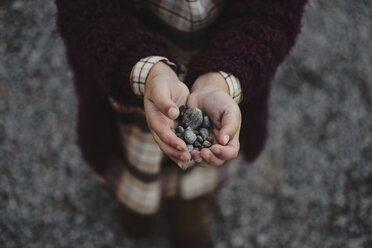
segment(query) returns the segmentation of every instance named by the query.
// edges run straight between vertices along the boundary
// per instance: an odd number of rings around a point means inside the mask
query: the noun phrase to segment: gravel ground
[[[267,148],[253,165],[242,164],[238,167],[236,176],[220,191],[218,205],[209,212],[214,223],[212,233],[216,247],[352,247],[372,247],[372,41],[372,0],[312,0],[307,7],[303,22],[303,31],[291,55],[280,68],[273,83],[270,118],[270,137]],[[136,247],[135,242],[125,236],[117,216],[118,205],[110,194],[101,188],[95,176],[82,159],[75,143],[75,127],[76,103],[71,74],[66,63],[64,47],[55,27],[56,8],[52,1],[2,0],[0,4],[0,168],[0,247]],[[140,243],[139,247],[169,247],[169,226],[164,218],[159,217],[156,237]]]

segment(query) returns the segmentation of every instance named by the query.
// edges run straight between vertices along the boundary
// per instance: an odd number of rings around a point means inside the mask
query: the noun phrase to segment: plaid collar
[[[180,31],[187,32],[194,32],[202,29],[206,27],[212,23],[217,18],[220,11],[223,5],[224,1],[222,0],[145,0],[145,6],[156,16],[163,22],[167,24]]]

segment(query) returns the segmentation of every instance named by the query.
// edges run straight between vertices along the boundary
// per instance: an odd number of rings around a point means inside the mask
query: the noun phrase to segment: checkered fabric
[[[215,21],[219,14],[223,5],[224,0],[146,0],[145,4],[151,12],[157,16],[160,20],[174,28],[180,31],[185,32],[193,32],[198,31],[210,25]]]
[[[230,73],[222,72],[224,71],[219,71],[220,74],[224,77],[227,84],[228,84],[229,92],[230,96],[233,97],[234,101],[238,103],[239,104],[243,99],[242,95],[241,94],[241,88],[239,80],[234,76]]]
[[[142,109],[125,106],[121,106],[113,102],[113,106],[116,111],[121,138],[123,145],[123,158],[114,158],[108,168],[105,175],[100,177],[100,182],[111,190],[116,194],[118,200],[127,207],[138,213],[146,215],[158,212],[162,197],[168,197],[179,196],[185,199],[192,199],[213,192],[225,181],[232,176],[235,160],[227,162],[221,166],[217,167],[200,167],[190,160],[189,167],[186,171],[181,170],[176,164],[163,154],[154,139],[146,124],[146,118]]]
[[[165,63],[175,70],[176,70],[176,65],[168,60],[167,58],[160,56],[150,56],[145,58],[144,58],[137,62],[133,68],[130,74],[130,80],[133,91],[136,95],[144,95],[145,89],[145,82],[150,71],[153,65],[154,65],[158,62],[161,61]]]
[[[137,213],[147,215],[156,213],[160,206],[162,198],[178,196],[184,199],[192,199],[213,192],[223,184],[231,175],[233,171],[235,160],[226,162],[218,167],[199,167],[191,160],[187,170],[183,171],[161,151],[154,139],[147,125],[145,114],[142,109],[121,105],[111,99],[111,103],[116,114],[122,147],[122,157],[113,158],[105,174],[100,177],[100,182],[114,192],[120,202]],[[164,1],[148,0],[144,2],[150,6],[155,14],[162,20],[188,34],[206,27],[216,19],[222,1],[202,0],[168,0]],[[170,51],[176,60],[179,67],[164,57],[155,55],[143,58],[134,65],[130,75],[130,82],[134,93],[140,97],[145,93],[145,82],[150,70],[155,63],[162,61],[178,72],[179,80],[183,80],[190,62],[198,53],[197,49],[185,50],[173,43],[169,37],[164,36],[164,41],[168,46]],[[225,78],[230,94],[238,104],[241,100],[241,92],[239,80],[231,74],[220,71],[221,75]]]
[[[176,71],[176,65],[168,60],[167,58],[160,56],[150,56],[145,58],[144,58],[137,62],[134,66],[131,72],[130,77],[130,82],[134,93],[139,96],[143,96],[145,89],[145,82],[150,70],[157,62],[162,61],[168,65]],[[222,70],[218,72],[224,77],[229,89],[229,93],[232,98],[239,104],[242,99],[241,92],[241,88],[240,84],[239,79],[230,73],[223,72]]]

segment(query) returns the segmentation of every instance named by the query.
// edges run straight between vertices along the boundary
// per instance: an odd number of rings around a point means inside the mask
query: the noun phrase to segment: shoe
[[[171,223],[172,227],[174,247],[179,248],[212,248],[213,244],[211,239],[210,234],[208,219],[206,213],[206,209],[208,201],[206,197],[201,197],[201,198],[189,200],[185,200],[178,198],[170,199],[167,203],[167,208]]]
[[[154,216],[152,215],[145,215],[139,214],[131,210],[124,206],[121,206],[120,213],[123,226],[126,233],[129,236],[135,239],[140,239],[148,237],[152,235],[153,234],[152,229],[153,222]]]

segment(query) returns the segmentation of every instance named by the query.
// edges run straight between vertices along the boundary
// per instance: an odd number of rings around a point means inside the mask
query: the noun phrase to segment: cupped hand
[[[213,133],[217,142],[210,149],[204,148],[200,151],[194,149],[191,153],[192,158],[201,166],[209,165],[216,166],[223,164],[225,161],[234,159],[238,154],[240,148],[239,137],[241,122],[241,113],[238,105],[228,93],[228,88],[224,78],[218,73],[212,72],[200,76],[195,82],[191,90],[191,93],[188,98],[187,103],[188,107],[197,107],[204,111],[210,118],[214,126]]]
[[[179,106],[185,105],[189,95],[189,91],[186,85],[180,81],[174,71],[167,65],[161,62],[158,62],[152,67],[146,80],[145,92],[144,95],[144,108],[148,126],[154,138],[161,150],[183,169],[186,169],[188,163],[192,156],[187,151],[185,142],[177,137],[172,130],[174,126],[174,120],[179,116]]]

